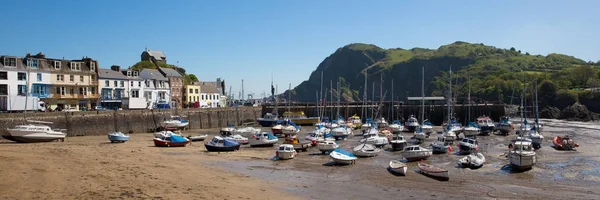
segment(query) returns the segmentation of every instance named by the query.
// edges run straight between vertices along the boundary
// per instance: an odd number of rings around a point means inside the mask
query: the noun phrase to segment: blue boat
[[[124,134],[121,132],[112,132],[114,133],[109,133],[108,138],[111,142],[112,143],[118,142],[121,143],[125,142],[129,140],[129,136]]]
[[[239,150],[240,144],[234,140],[226,139],[219,136],[215,136],[209,143],[205,143],[205,147],[207,151],[212,152],[223,152]]]
[[[263,127],[271,127],[277,124],[278,118],[279,118],[277,114],[267,113],[264,117],[260,118],[257,118],[257,122]]]

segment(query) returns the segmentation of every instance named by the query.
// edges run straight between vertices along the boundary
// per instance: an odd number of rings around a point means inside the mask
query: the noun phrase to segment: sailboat
[[[463,128],[463,135],[466,137],[475,137],[480,134],[481,129],[480,128],[479,124],[475,123],[470,121],[467,126],[468,127]],[[471,120],[471,99],[470,92],[471,94],[470,82],[470,78],[468,81],[468,90],[467,105],[468,103],[467,112],[467,120]]]
[[[29,85],[30,87],[30,70],[31,66],[30,65],[31,61],[27,63],[27,76],[25,104],[24,115],[25,121],[29,124],[15,126],[15,128],[11,128],[7,129],[9,135],[2,135],[2,137],[8,140],[19,142],[27,143],[34,142],[47,142],[59,140],[63,141],[66,136],[65,129],[57,129],[53,130],[49,125],[53,123],[51,122],[28,120],[26,119],[27,115],[27,110],[28,98],[30,94]]]
[[[421,120],[424,120],[424,67],[423,65],[422,72],[422,85],[421,104],[421,111],[420,116]],[[423,127],[421,125],[414,135],[414,138],[421,142],[427,138],[429,136],[423,131]],[[421,124],[423,124],[422,122]]]
[[[526,170],[530,169],[535,165],[536,161],[536,154],[533,147],[532,141],[530,138],[522,137],[522,136],[516,138],[513,143],[509,144],[509,152],[508,157],[510,165],[513,170]],[[526,103],[525,99],[527,86],[526,87],[525,73],[524,76],[524,88],[521,101],[522,101],[523,109],[521,113],[523,119],[523,123],[522,127],[527,127],[529,126],[526,119]]]
[[[457,135],[462,129],[461,125],[451,116],[453,115],[452,108],[452,71],[450,66],[449,76],[450,76],[449,82],[449,86],[447,102],[448,110],[448,119],[446,123],[443,128],[444,128],[443,136],[445,137],[447,141],[451,142],[457,139]]]

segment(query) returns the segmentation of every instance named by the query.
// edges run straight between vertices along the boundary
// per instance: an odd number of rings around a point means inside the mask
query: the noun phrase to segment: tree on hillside
[[[194,74],[190,74],[188,75],[191,81],[196,82],[198,81],[198,79]]]
[[[594,69],[589,66],[585,65],[587,66],[578,66],[573,68],[570,75],[571,77],[571,81],[575,87],[585,87],[589,79],[593,77],[596,73]]]
[[[555,84],[551,81],[550,80],[546,80],[541,83],[541,84],[538,91],[539,95],[540,106],[545,107],[549,105],[553,105],[555,104],[557,88]]]

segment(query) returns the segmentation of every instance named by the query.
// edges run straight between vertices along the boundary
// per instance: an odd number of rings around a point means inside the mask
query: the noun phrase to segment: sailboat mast
[[[339,117],[340,115],[340,99],[341,95],[340,88],[340,79],[338,76],[337,89],[337,109],[336,116]]]
[[[451,107],[452,99],[452,72],[451,67],[450,65],[449,76],[449,83],[448,98],[447,102],[448,106],[448,122],[449,124],[451,119],[452,113]]]
[[[391,91],[392,89],[391,94],[392,98],[391,109],[391,120],[395,119],[394,118],[394,80],[392,77],[391,84]]]
[[[422,66],[422,77],[421,98],[422,96],[421,101],[421,125],[423,124],[424,120],[424,66]]]
[[[537,93],[538,91],[537,82],[534,82],[535,94],[535,104],[534,102],[535,108],[535,121],[536,131],[539,131],[539,124],[538,107],[539,107],[538,104],[538,98]]]
[[[246,99],[244,97],[244,82],[242,78],[241,83],[242,83],[241,94],[241,100],[242,100]]]
[[[291,91],[292,93],[291,88],[291,83],[289,83],[288,96],[288,102],[287,109],[288,113],[290,111],[291,97]]]
[[[277,96],[275,96],[275,109],[276,111],[275,113],[279,118],[278,113],[278,101],[279,97]],[[275,88],[275,93],[278,93],[278,86],[276,83]]]
[[[471,95],[470,97],[471,92],[470,81],[470,76],[468,79],[468,96],[467,100],[468,108],[467,120],[469,121],[471,120],[470,116],[471,112]]]
[[[524,121],[526,121],[527,116],[525,115],[527,114],[526,107],[526,89],[527,91],[526,77],[525,73],[523,73],[524,79],[524,83],[523,98],[522,96],[523,102],[523,109],[522,109]]]
[[[372,100],[371,107],[371,117],[374,121],[374,107],[373,103],[375,99],[374,96],[375,98],[375,84],[376,83],[372,82],[372,98],[371,102]]]
[[[27,63],[27,72],[26,79],[25,94],[25,107],[23,112],[24,114],[24,120],[26,121],[27,112],[27,108],[29,92],[30,76],[31,62],[31,58],[28,58]]]
[[[323,99],[323,70],[321,71],[320,88],[320,95],[318,97],[318,105],[323,103],[324,102]],[[319,117],[323,116],[322,115],[321,113],[323,112],[322,109],[319,109]],[[324,109],[324,105],[320,105],[323,106]]]
[[[380,111],[382,111],[383,101],[383,73],[381,73],[380,76],[380,102],[378,107],[379,117],[383,117],[383,113]]]
[[[366,118],[365,111],[367,108],[366,109],[367,95],[367,72],[365,69],[364,73],[365,77],[363,78],[365,79],[364,82],[364,88],[362,109],[360,110],[362,110],[362,114],[361,114],[363,118]]]

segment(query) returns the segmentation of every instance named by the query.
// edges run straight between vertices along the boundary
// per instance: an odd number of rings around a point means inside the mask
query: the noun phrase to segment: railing
[[[88,99],[93,98],[91,99],[96,99],[99,97],[98,94],[89,94],[85,95],[79,94],[67,94],[63,95],[59,94],[54,94],[50,95],[45,95],[48,96],[44,98],[46,98],[51,97],[49,98],[64,99]]]

